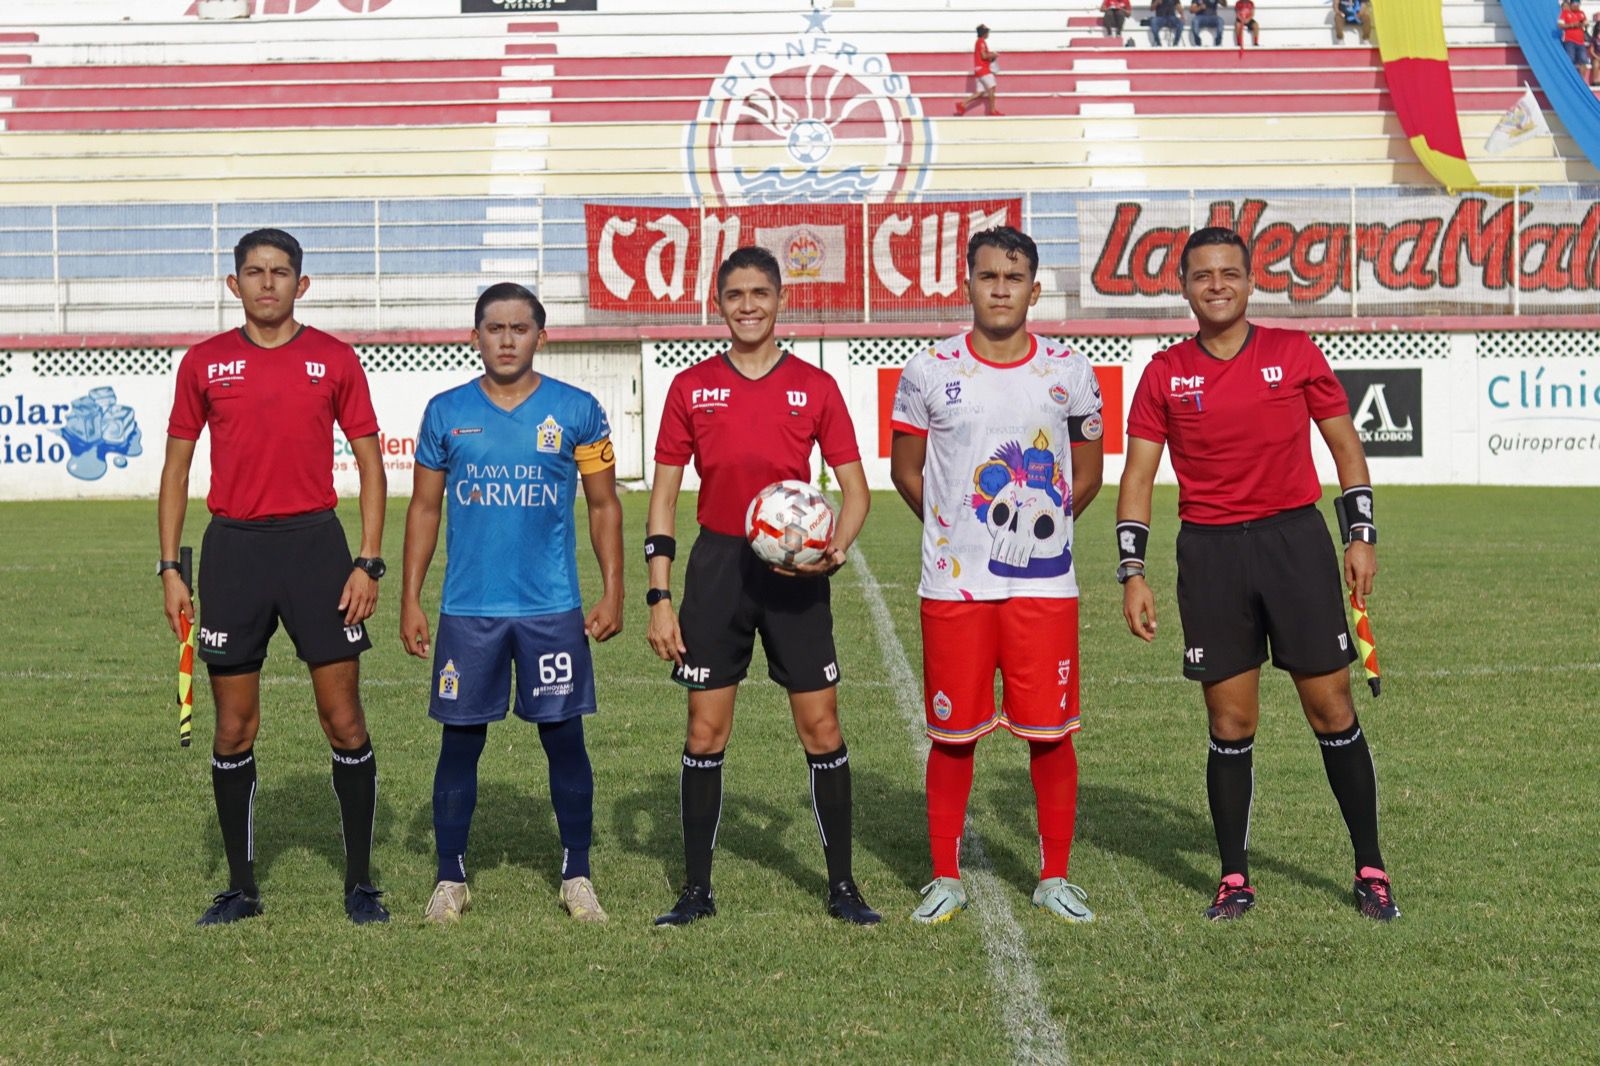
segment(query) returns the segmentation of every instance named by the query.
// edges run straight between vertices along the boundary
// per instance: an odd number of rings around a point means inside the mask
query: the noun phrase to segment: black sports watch
[[[1124,584],[1131,578],[1135,576],[1145,578],[1145,571],[1142,565],[1135,566],[1124,563],[1119,565],[1116,571],[1116,579],[1119,584]]]
[[[671,600],[671,593],[669,589],[659,588],[648,588],[645,599],[647,606],[651,607],[655,606],[659,602]]]
[[[176,571],[181,571],[181,565],[179,561],[162,559],[158,563],[157,576],[159,577],[167,571],[171,570]]]
[[[362,570],[374,581],[381,579],[386,573],[386,565],[382,557],[356,557],[353,561],[353,566]]]

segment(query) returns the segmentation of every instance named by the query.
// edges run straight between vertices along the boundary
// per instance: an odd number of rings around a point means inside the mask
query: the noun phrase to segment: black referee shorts
[[[839,674],[833,635],[829,579],[820,577],[788,577],[774,573],[755,556],[744,539],[702,529],[691,551],[686,569],[679,625],[687,651],[682,666],[674,666],[671,677],[680,684],[693,689],[717,689],[740,682],[747,674],[757,633],[760,637],[772,680],[790,692],[818,691],[838,684]]]
[[[372,647],[363,623],[347,627],[338,605],[353,566],[343,530],[333,510],[279,519],[243,521],[214,517],[204,533],[199,576],[200,631],[197,642],[198,657],[210,667],[235,667],[263,660],[280,620],[294,643],[298,657],[311,666],[349,658]]]
[[[1341,571],[1328,529],[1314,506],[1305,506],[1255,521],[1226,525],[1183,523],[1177,538],[1177,595],[1185,642],[1184,676],[1201,682],[1220,681],[1266,662],[1270,645],[1272,663],[1282,670],[1312,675],[1336,671],[1356,658],[1345,611]]]

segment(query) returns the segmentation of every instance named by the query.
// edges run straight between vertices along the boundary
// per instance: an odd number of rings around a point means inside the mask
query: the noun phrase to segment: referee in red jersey
[[[759,633],[772,679],[786,690],[809,768],[810,790],[827,866],[829,914],[845,922],[870,926],[881,918],[865,904],[852,878],[851,768],[837,713],[838,667],[833,636],[828,576],[840,568],[868,513],[870,499],[853,425],[833,377],[781,350],[773,334],[786,297],[777,260],[764,248],[746,247],[735,250],[717,271],[717,300],[731,337],[729,350],[678,373],[668,391],[661,422],[647,523],[649,645],[663,659],[673,662],[672,678],[688,689],[688,726],[679,783],[686,867],[686,884],[674,908],[656,919],[656,925],[683,925],[716,913],[711,881],[712,854],[722,806],[722,769],[739,683],[746,675]],[[746,509],[762,487],[783,479],[810,480],[810,455],[818,444],[844,495],[832,540],[820,561],[778,572],[758,560],[743,537]],[[701,529],[687,562],[681,614],[674,611],[670,589],[677,502],[685,465],[692,460],[702,480],[696,513]]]
[[[263,229],[246,234],[234,249],[236,271],[226,282],[243,306],[245,325],[191,347],[179,365],[159,493],[158,522],[165,614],[176,634],[180,615],[193,619],[194,604],[177,571],[195,444],[204,429],[211,431],[210,523],[201,542],[199,653],[208,670],[216,713],[211,775],[231,884],[201,916],[198,925],[226,924],[263,913],[254,873],[254,804],[258,776],[252,747],[260,724],[260,673],[271,637],[281,622],[309,670],[320,723],[332,747],[332,784],[338,800],[346,858],[345,913],[358,925],[389,919],[369,871],[378,776],[358,691],[358,655],[371,646],[364,624],[374,611],[385,564],[380,557],[386,485],[367,379],[352,347],[294,319],[295,302],[308,289],[299,242],[282,230]],[[338,518],[332,474],[335,421],[349,441],[360,474],[361,554],[352,561]]]
[[[1181,254],[1180,273],[1186,297],[1200,325],[1196,335],[1155,355],[1135,390],[1128,421],[1128,453],[1116,511],[1124,617],[1133,634],[1149,642],[1156,637],[1155,598],[1144,574],[1153,484],[1165,446],[1179,484],[1178,605],[1184,632],[1184,674],[1202,685],[1210,726],[1207,791],[1221,859],[1221,881],[1206,916],[1214,921],[1238,918],[1255,904],[1247,853],[1253,792],[1252,752],[1259,716],[1260,667],[1268,659],[1291,674],[1354,848],[1354,899],[1362,915],[1384,922],[1399,917],[1379,845],[1377,783],[1371,755],[1350,694],[1349,664],[1356,656],[1344,611],[1340,567],[1317,503],[1322,498],[1306,423],[1313,422],[1331,452],[1351,520],[1342,579],[1363,604],[1377,572],[1373,496],[1364,453],[1349,412],[1348,399],[1322,353],[1305,332],[1253,326],[1245,317],[1252,288],[1250,252],[1238,234],[1220,226],[1194,231]]]

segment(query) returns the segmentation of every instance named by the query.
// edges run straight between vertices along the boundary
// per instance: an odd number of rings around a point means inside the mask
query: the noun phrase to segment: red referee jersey
[[[379,432],[365,374],[351,346],[307,325],[286,345],[270,349],[257,346],[238,328],[191,347],[180,363],[168,434],[179,439],[198,440],[202,429],[210,429],[212,477],[206,504],[213,515],[244,520],[294,515],[330,509],[338,503],[333,484],[333,431],[336,420],[348,440]]]
[[[1321,490],[1311,453],[1309,422],[1349,413],[1348,397],[1320,350],[1305,332],[1252,326],[1243,347],[1233,359],[1221,360],[1207,353],[1196,338],[1189,338],[1157,354],[1144,371],[1130,404],[1128,435],[1167,445],[1179,484],[1179,515],[1183,520],[1205,524],[1225,524],[1258,519],[1320,500]]]
[[[785,479],[811,480],[810,457],[814,445],[820,444],[824,460],[834,468],[861,458],[853,424],[835,379],[830,374],[785,352],[767,375],[753,380],[741,375],[725,354],[707,359],[675,375],[666,398],[655,453],[657,463],[685,467],[691,460],[702,481],[697,510],[698,522],[707,529],[727,535],[743,536],[746,511],[751,500],[766,484]]]

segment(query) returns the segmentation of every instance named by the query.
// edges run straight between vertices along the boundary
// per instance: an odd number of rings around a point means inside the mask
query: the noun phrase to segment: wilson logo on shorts
[[[951,699],[941,690],[936,693],[932,702],[933,715],[941,721],[948,720],[953,712],[953,705]]]
[[[439,673],[438,694],[440,699],[453,701],[458,699],[460,674],[456,669],[451,658]]]
[[[836,663],[831,662],[825,666],[823,671],[825,679],[831,682],[837,681],[839,672]]]
[[[365,635],[363,623],[352,626],[347,626],[343,627],[345,638],[349,643],[357,643],[361,641]]]

